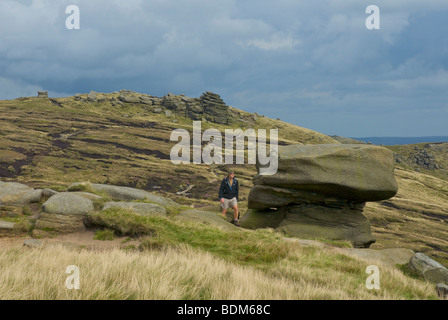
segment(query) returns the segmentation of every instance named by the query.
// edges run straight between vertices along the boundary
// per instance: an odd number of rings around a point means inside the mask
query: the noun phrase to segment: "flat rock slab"
[[[318,193],[343,199],[366,201],[376,201],[388,199],[394,196],[398,190],[398,185],[394,176],[395,162],[393,152],[386,148],[372,145],[328,144],[320,144],[316,145],[298,145],[280,146],[278,150],[278,171],[272,175],[257,175],[254,179],[254,184],[303,190]],[[258,173],[261,166],[257,163]]]
[[[139,215],[146,216],[154,215],[161,216],[167,216],[166,209],[158,204],[147,203],[131,202],[106,202],[103,207],[103,211],[111,208],[115,208],[126,209],[131,211]]]

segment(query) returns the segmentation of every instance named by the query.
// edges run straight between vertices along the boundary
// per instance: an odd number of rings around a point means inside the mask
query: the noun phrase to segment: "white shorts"
[[[225,209],[232,208],[237,205],[237,200],[235,196],[234,198],[230,199],[228,199],[224,198],[224,202],[221,202],[220,205],[222,209]]]

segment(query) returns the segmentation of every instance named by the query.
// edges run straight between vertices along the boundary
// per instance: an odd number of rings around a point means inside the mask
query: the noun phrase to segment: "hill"
[[[33,187],[65,191],[72,183],[80,181],[134,187],[159,194],[196,209],[217,207],[217,190],[229,167],[233,168],[240,182],[240,209],[243,214],[247,206],[247,198],[256,170],[254,165],[174,165],[170,160],[170,150],[177,142],[170,141],[170,132],[180,128],[192,132],[193,120],[201,121],[202,129],[215,128],[223,132],[227,128],[279,129],[279,145],[341,143],[326,135],[277,120],[223,105],[217,97],[209,94],[196,98],[174,95],[155,97],[128,91],[112,93],[93,93],[55,99],[28,97],[0,102],[0,175],[2,181],[17,181]],[[4,276],[9,279],[18,266],[33,262],[42,273],[54,271],[55,266],[78,256],[82,265],[90,268],[89,279],[101,278],[100,283],[111,289],[111,279],[121,278],[123,283],[132,283],[121,270],[138,273],[135,266],[148,265],[148,258],[161,262],[146,273],[161,273],[165,265],[169,272],[168,281],[177,281],[183,285],[169,290],[161,277],[153,279],[152,287],[166,288],[161,291],[140,291],[134,286],[124,286],[98,296],[98,288],[93,287],[77,298],[127,298],[222,299],[237,298],[264,299],[276,298],[291,299],[420,299],[431,299],[436,297],[433,287],[409,274],[407,270],[384,265],[384,291],[365,291],[365,262],[337,251],[348,244],[322,240],[324,247],[308,247],[284,240],[282,236],[269,230],[249,231],[245,230],[233,231],[201,224],[160,218],[142,221],[157,237],[129,239],[125,236],[119,239],[124,247],[129,240],[138,242],[128,252],[114,251],[118,268],[107,263],[110,253],[74,251],[65,247],[44,249],[41,254],[22,255],[15,249],[5,249],[0,255],[0,261],[9,261]],[[415,167],[403,160],[394,171],[400,190],[393,199],[367,204],[364,213],[371,221],[373,233],[377,240],[371,248],[406,248],[423,253],[448,266],[448,182],[443,175],[435,176],[429,168],[415,171]],[[235,285],[241,279],[238,273],[254,275],[246,283],[253,283],[246,295],[231,296],[226,279]],[[0,288],[9,297],[35,298],[45,297],[45,292],[37,290],[24,296],[7,286]],[[74,298],[50,284],[56,298]],[[194,186],[187,194],[176,194],[187,181]],[[396,147],[397,159],[405,159],[407,147]],[[110,275],[99,275],[98,269],[91,267],[95,262],[109,271]],[[114,219],[103,222],[102,228],[114,228]],[[197,265],[210,267],[198,273],[190,271]],[[180,273],[177,266],[190,261]],[[213,110],[211,100],[217,101],[218,109]],[[213,270],[228,270],[223,273],[209,273]],[[36,289],[49,283],[36,283]],[[40,207],[31,208],[32,213],[37,213]],[[204,105],[202,100],[207,100],[206,108],[196,108]],[[276,282],[269,288],[264,284]],[[446,169],[443,160],[439,163]],[[126,261],[133,261],[133,267]]]

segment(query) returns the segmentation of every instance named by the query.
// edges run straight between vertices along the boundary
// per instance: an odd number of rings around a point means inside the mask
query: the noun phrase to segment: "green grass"
[[[95,231],[95,235],[94,239],[97,240],[103,240],[101,241],[110,240],[108,241],[114,240],[114,236],[115,234],[113,230],[105,229],[103,230],[99,230]]]

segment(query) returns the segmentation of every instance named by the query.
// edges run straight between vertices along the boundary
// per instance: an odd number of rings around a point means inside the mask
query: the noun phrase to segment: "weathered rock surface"
[[[42,211],[46,213],[52,214],[69,215],[86,215],[94,210],[93,202],[90,200],[80,195],[72,193],[67,192],[63,192],[55,195],[49,198],[42,206]]]
[[[12,182],[4,182],[0,181],[0,205],[22,206],[34,202],[39,202],[42,196],[42,190],[38,189],[36,190],[27,186],[23,184]]]
[[[278,154],[278,171],[272,175],[257,175],[254,179],[254,186],[251,190],[248,199],[248,210],[243,216],[240,222],[241,226],[249,228],[275,228],[291,236],[302,238],[323,238],[333,240],[350,240],[355,247],[369,247],[375,240],[371,233],[370,222],[362,213],[366,201],[374,201],[387,199],[397,194],[398,188],[394,175],[394,155],[389,149],[369,145],[329,144],[327,145],[298,145],[280,146]],[[260,164],[257,162],[257,168],[260,173]]]
[[[422,275],[426,280],[436,284],[439,283],[443,283],[448,286],[448,270],[446,267],[422,253],[416,253],[411,259],[409,263],[409,268],[414,271]]]
[[[106,202],[104,205],[102,210],[106,210],[112,208],[128,209],[140,215],[145,216],[152,215],[163,216],[167,216],[166,209],[161,206],[157,204],[148,203],[128,202]]]
[[[50,197],[42,206],[42,211],[37,220],[33,231],[33,235],[38,236],[46,236],[55,233],[70,233],[85,230],[84,221],[88,213],[94,212],[94,207],[92,201],[80,195],[66,192],[62,192]]]
[[[443,283],[439,283],[436,285],[436,289],[439,297],[443,299],[444,299],[448,298],[448,285],[447,285]]]
[[[278,170],[275,175],[257,175],[253,184],[277,187],[305,190],[339,198],[363,201],[375,201],[384,200],[392,197],[398,192],[398,185],[394,176],[394,159],[392,151],[385,148],[371,145],[327,144],[320,145],[292,145],[279,147]]]
[[[285,216],[277,228],[287,234],[292,236],[317,239],[322,238],[334,240],[349,240],[353,242],[354,247],[369,247],[375,240],[371,233],[370,222],[362,213],[362,211],[353,207],[337,208],[333,208],[316,205],[294,205],[281,208],[278,213]]]
[[[3,236],[10,236],[14,234],[14,231],[15,223],[6,221],[0,221],[0,237]]]
[[[170,199],[157,195],[151,193],[144,190],[134,188],[117,186],[108,185],[102,184],[89,184],[95,192],[104,193],[111,197],[114,200],[124,201],[143,200],[147,200],[158,204],[164,207],[179,207],[180,205]],[[78,188],[85,183],[74,183],[68,187],[68,191],[79,190]]]

